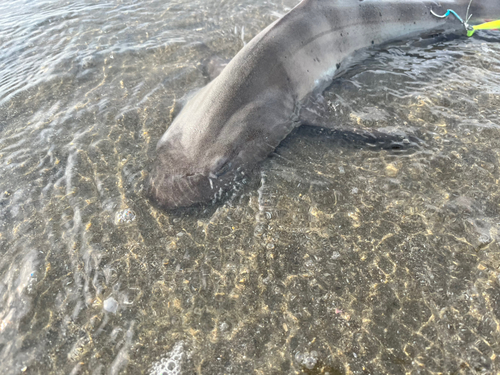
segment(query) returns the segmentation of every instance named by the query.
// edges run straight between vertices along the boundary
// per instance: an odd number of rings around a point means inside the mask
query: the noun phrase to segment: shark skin
[[[448,8],[465,17],[469,0],[428,1],[422,0],[304,0],[283,16],[271,24],[244,46],[215,79],[196,93],[179,113],[157,144],[156,155],[149,177],[147,194],[161,208],[172,209],[206,202],[218,197],[266,158],[293,129],[301,124],[322,125],[312,123],[310,106],[331,83],[333,79],[348,68],[357,52],[373,45],[404,39],[428,32],[439,32],[463,29],[462,24],[452,17],[441,19],[430,14],[431,9],[438,14],[444,14]],[[500,16],[500,0],[473,0],[469,13],[473,15],[472,24]]]

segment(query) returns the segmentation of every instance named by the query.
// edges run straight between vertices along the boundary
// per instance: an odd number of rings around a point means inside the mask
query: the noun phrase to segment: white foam
[[[152,365],[149,375],[181,375],[182,363],[184,356],[184,352],[183,348],[184,344],[183,341],[178,341],[174,346],[172,350],[168,353],[160,360]]]

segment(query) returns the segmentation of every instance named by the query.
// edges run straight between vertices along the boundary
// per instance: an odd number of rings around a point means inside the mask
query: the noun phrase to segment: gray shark
[[[462,24],[455,19],[440,19],[431,14],[431,10],[442,15],[449,7],[462,16],[466,14],[469,0],[450,0],[437,2],[421,0],[304,0],[289,12],[271,24],[245,45],[216,78],[192,97],[174,120],[157,144],[157,154],[150,174],[148,195],[161,206],[168,209],[188,206],[213,199],[229,188],[270,154],[293,129],[302,124],[326,126],[321,120],[321,93],[335,78],[352,64],[352,56],[369,46],[410,37],[426,32],[438,32],[463,28]],[[500,0],[474,0],[469,11],[473,16],[471,23],[500,16]]]

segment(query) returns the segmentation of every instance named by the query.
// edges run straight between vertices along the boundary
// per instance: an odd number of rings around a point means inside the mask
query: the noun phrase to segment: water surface
[[[495,373],[500,371],[500,192],[500,48],[498,32],[477,33],[477,37],[406,41],[382,47],[330,87],[325,95],[331,104],[331,118],[341,130],[300,129],[287,138],[244,187],[217,204],[169,213],[154,208],[144,196],[144,185],[155,147],[183,96],[207,83],[202,62],[211,57],[231,58],[250,38],[294,5],[294,1],[273,2],[259,1],[53,1],[6,0],[0,4],[0,367],[5,374],[136,374],[143,373],[190,374],[366,374]],[[389,139],[359,136],[366,130],[392,135]]]

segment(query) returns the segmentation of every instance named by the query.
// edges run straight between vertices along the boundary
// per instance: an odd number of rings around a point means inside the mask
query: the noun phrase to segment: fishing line
[[[469,21],[473,14],[469,15],[470,5],[471,7],[472,0],[470,0],[467,9],[465,20],[463,20],[453,9],[448,9],[444,15],[439,15],[435,13],[432,9],[430,11],[433,16],[440,18],[447,18],[451,14],[453,15],[461,22],[465,29],[468,37],[472,36],[476,30],[487,30],[500,29],[500,20],[492,21],[484,23],[477,25],[469,25]]]

